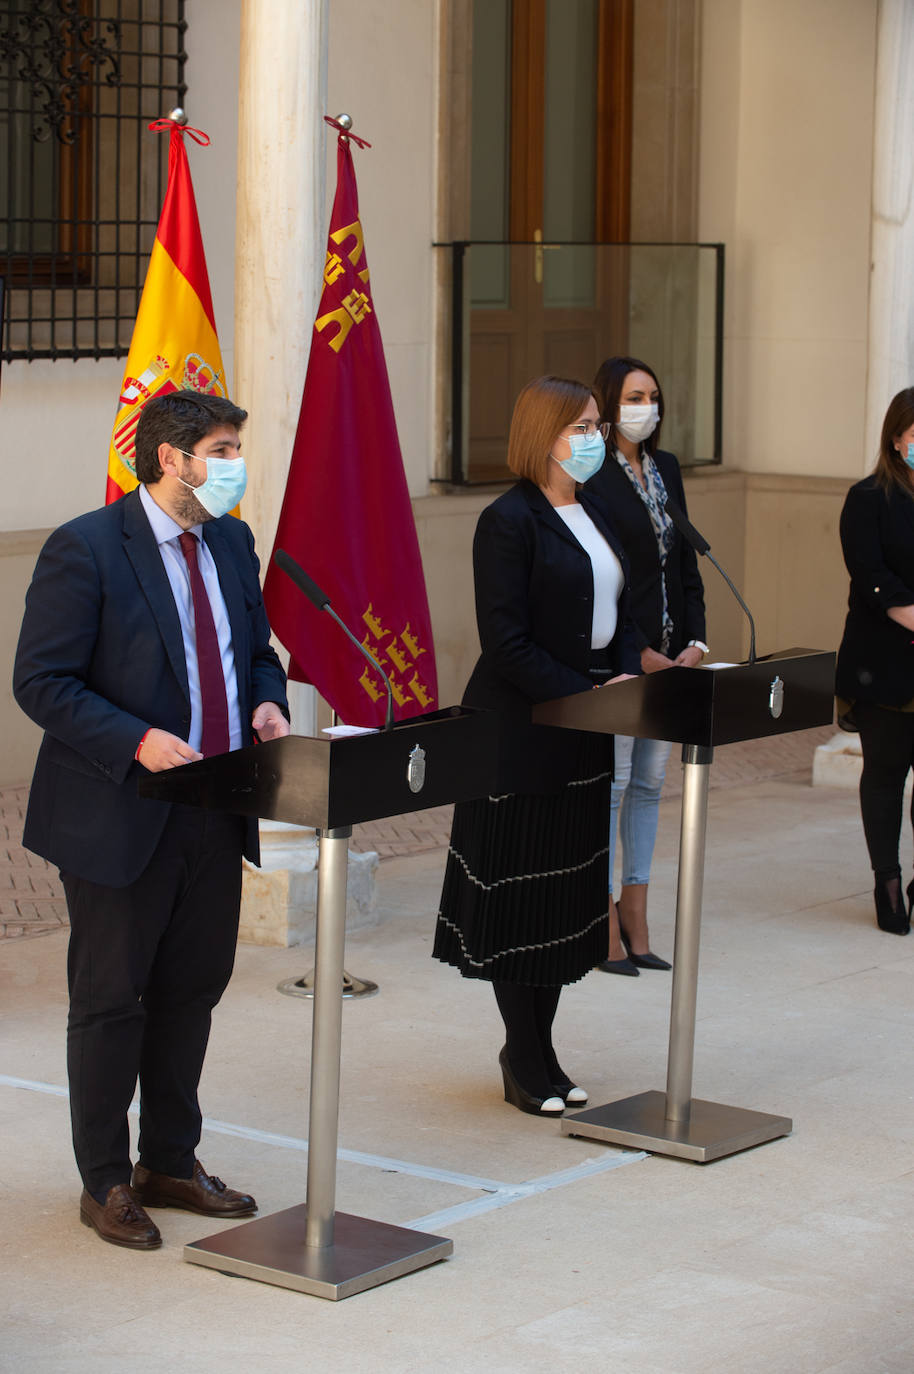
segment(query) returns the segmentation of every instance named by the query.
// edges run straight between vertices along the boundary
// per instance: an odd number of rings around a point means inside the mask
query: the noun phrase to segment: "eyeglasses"
[[[589,437],[596,433],[601,435],[604,441],[608,439],[611,428],[609,423],[600,423],[588,420],[566,426],[566,432],[572,436]]]

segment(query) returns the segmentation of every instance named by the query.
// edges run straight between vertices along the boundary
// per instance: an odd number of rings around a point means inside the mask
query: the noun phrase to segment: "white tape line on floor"
[[[411,1228],[429,1231],[482,1214],[648,1157],[644,1151],[620,1151],[595,1159],[590,1159],[568,1169],[517,1184],[461,1173],[378,1155],[338,1148],[337,1159],[364,1166],[450,1184],[481,1192],[484,1196],[440,1210],[404,1224]],[[305,1139],[204,1118],[203,1130],[287,1149],[306,1151],[308,1147]],[[30,1091],[66,1099],[69,1094],[66,1088],[57,1085],[0,1074],[0,1086]],[[134,1102],[129,1110],[132,1115],[138,1115],[138,1103]]]

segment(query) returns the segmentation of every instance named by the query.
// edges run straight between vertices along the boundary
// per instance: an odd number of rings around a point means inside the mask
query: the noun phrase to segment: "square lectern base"
[[[604,1141],[704,1163],[744,1150],[792,1132],[792,1119],[692,1098],[690,1121],[685,1123],[666,1120],[666,1096],[663,1092],[649,1091],[628,1098],[563,1117],[561,1121],[561,1134]]]
[[[184,1257],[188,1262],[332,1300],[341,1300],[445,1258],[454,1253],[452,1240],[336,1211],[333,1246],[317,1249],[305,1246],[306,1204],[300,1204],[274,1214],[248,1222],[185,1246]]]

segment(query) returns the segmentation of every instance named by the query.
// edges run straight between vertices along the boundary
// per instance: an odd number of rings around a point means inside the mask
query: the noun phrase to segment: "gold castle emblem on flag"
[[[119,400],[119,408],[112,436],[113,446],[124,465],[135,477],[135,432],[144,403],[152,396],[182,389],[226,395],[225,383],[221,373],[196,352],[189,352],[181,360],[178,367],[173,369],[168,359],[157,354],[138,378],[125,376]]]
[[[393,698],[401,708],[412,699],[424,710],[433,704],[434,700],[426,683],[421,679],[417,661],[427,650],[422,647],[408,620],[399,635],[386,628],[370,602],[361,616],[368,629],[362,644],[389,674]],[[383,682],[367,665],[358,681],[373,702],[378,701],[387,693]]]
[[[327,337],[330,348],[339,354],[354,325],[361,324],[372,309],[370,298],[366,292],[353,288],[341,301],[339,306],[318,316],[315,322],[315,330],[320,334],[330,325],[337,325],[335,332]],[[354,245],[345,255],[355,268],[364,254],[364,239],[360,222],[356,220],[351,224],[331,233],[329,239],[339,247],[350,238],[354,239]],[[323,278],[326,287],[332,287],[346,271],[342,256],[328,248]],[[360,282],[367,283],[369,279],[368,267],[357,273]]]

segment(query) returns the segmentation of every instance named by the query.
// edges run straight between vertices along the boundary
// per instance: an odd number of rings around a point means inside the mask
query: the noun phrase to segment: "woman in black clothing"
[[[850,574],[849,608],[837,662],[837,685],[839,722],[859,731],[863,757],[860,796],[864,832],[875,879],[874,895],[878,925],[884,931],[901,935],[909,933],[914,880],[907,887],[907,905],[902,895],[899,848],[904,786],[908,771],[914,764],[914,448],[914,386],[899,392],[889,404],[883,423],[879,455],[874,473],[850,488],[841,514],[840,533],[845,562]]]
[[[586,690],[639,672],[638,655],[626,617],[627,587],[622,550],[597,507],[578,486],[602,461],[604,449],[596,401],[586,385],[546,376],[526,385],[516,402],[509,438],[507,465],[522,479],[481,513],[473,548],[477,620],[482,651],[464,695],[465,704],[495,710],[500,716],[499,773],[495,796],[456,806],[433,955],[459,969],[463,976],[491,981],[506,1030],[506,1044],[500,1055],[506,1100],[523,1110],[552,1116],[588,1098],[559,1066],[550,1035],[562,985],[577,980],[607,956],[606,843],[612,761],[612,738],[531,725],[531,704]]]
[[[643,672],[652,673],[673,666],[696,666],[707,651],[703,590],[694,550],[682,538],[665,509],[668,496],[685,512],[686,502],[677,458],[657,447],[664,410],[663,395],[655,373],[647,364],[628,356],[608,358],[599,369],[594,384],[602,418],[609,426],[606,462],[587,487],[602,502],[630,562],[632,593],[631,608]],[[660,795],[671,746],[665,741],[617,736],[611,807],[609,862],[610,949],[602,970],[636,977],[640,969],[670,969],[669,963],[650,952],[647,917],[648,884],[657,828]],[[622,883],[617,905],[612,901],[616,830],[622,846]]]

